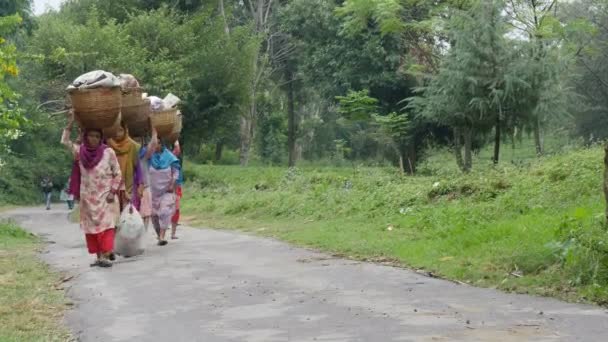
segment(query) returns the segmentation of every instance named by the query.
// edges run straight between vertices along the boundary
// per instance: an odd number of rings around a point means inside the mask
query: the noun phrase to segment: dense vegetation
[[[57,10],[33,17],[29,0],[8,0],[0,11],[0,204],[34,202],[40,177],[48,172],[59,189],[66,182],[70,159],[58,144],[64,117],[66,85],[80,74],[95,69],[136,74],[150,95],[178,94],[183,100],[185,127],[182,138],[190,193],[185,205],[192,210],[199,207],[216,222],[232,225],[240,217],[253,226],[275,223],[273,232],[284,238],[345,253],[396,258],[409,265],[433,269],[447,276],[484,285],[549,289],[538,292],[575,292],[603,302],[608,282],[601,212],[601,151],[597,146],[608,133],[608,75],[607,70],[608,0],[202,0],[68,0]],[[295,224],[277,228],[292,219]]]

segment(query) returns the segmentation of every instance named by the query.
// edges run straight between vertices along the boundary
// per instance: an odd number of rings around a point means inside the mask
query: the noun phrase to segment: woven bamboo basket
[[[122,107],[129,107],[139,105],[142,101],[142,97],[143,89],[139,87],[135,88],[130,88],[122,89]]]
[[[122,101],[121,90],[118,86],[114,88],[78,89],[73,90],[69,92],[70,99],[76,116],[80,123],[86,128],[101,129],[112,127],[115,123],[121,112],[121,103]]]
[[[151,122],[152,126],[156,129],[159,137],[164,138],[168,138],[173,132],[177,119],[177,109],[168,109],[170,110],[158,111],[152,111],[150,115]]]
[[[150,123],[149,118],[144,119],[146,120],[137,121],[125,122],[129,131],[129,134],[131,137],[138,138],[147,136],[150,132]]]
[[[144,100],[140,99],[138,103],[133,103],[129,106],[125,106],[123,101],[123,106],[121,111],[122,117],[126,124],[130,127],[138,123],[143,122],[147,122],[150,115],[150,100],[146,99]]]
[[[114,124],[110,127],[103,129],[103,134],[105,139],[107,139],[114,138],[116,135],[118,130],[121,126],[121,115],[119,114]]]
[[[179,110],[177,113],[176,121],[172,131],[171,135],[167,138],[168,142],[172,144],[179,139],[182,130],[183,124],[183,116],[182,114]]]

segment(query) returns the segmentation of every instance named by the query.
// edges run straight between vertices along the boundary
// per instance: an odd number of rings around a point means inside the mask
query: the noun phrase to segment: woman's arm
[[[177,157],[179,157],[181,153],[181,147],[178,140],[176,140],[174,144],[173,154]]]
[[[68,148],[71,153],[76,157],[78,153],[79,149],[79,145],[76,144],[71,141],[70,136],[72,129],[74,120],[73,115],[71,115],[68,121],[67,125],[63,131],[61,139],[61,143]]]
[[[152,128],[152,136],[150,141],[147,147],[145,156],[144,157],[145,160],[149,160],[158,146],[158,134],[155,128]]]

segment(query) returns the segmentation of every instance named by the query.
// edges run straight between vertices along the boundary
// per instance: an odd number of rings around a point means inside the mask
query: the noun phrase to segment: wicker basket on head
[[[130,136],[136,138],[143,137],[147,136],[150,132],[150,124],[149,117],[148,117],[143,120],[137,121],[125,122],[129,131]]]
[[[118,130],[121,126],[121,115],[119,114],[115,122],[111,127],[105,128],[103,130],[103,134],[105,139],[107,139],[114,138],[116,135]]]
[[[172,144],[179,139],[182,130],[183,124],[183,117],[182,113],[178,110],[174,127],[172,132],[171,135],[167,138],[168,142]]]
[[[121,89],[122,97],[122,107],[126,107],[135,106],[141,103],[142,99],[143,89],[139,87],[134,87],[136,88],[123,88]]]
[[[125,123],[126,123],[130,130],[136,130],[147,129],[148,125],[148,121],[150,116],[150,100],[146,99],[144,100],[140,99],[139,102],[130,106],[123,106],[121,111],[122,117]],[[140,127],[143,123],[144,127]]]
[[[159,137],[164,138],[168,138],[173,132],[177,119],[177,109],[168,109],[170,110],[157,111],[153,111],[150,113],[151,125],[155,128],[157,132]]]
[[[86,128],[101,129],[112,127],[115,123],[121,112],[121,103],[122,101],[121,90],[118,86],[113,88],[77,89],[69,91],[70,99],[76,116],[79,122]]]

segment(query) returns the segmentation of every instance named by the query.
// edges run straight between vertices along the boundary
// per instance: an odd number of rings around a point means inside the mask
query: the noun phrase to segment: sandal
[[[110,261],[106,260],[99,260],[98,266],[104,268],[108,268],[112,267],[113,264]]]
[[[159,240],[158,245],[161,246],[166,246],[168,243],[168,241],[164,240]]]
[[[100,261],[99,259],[94,262],[95,263],[90,264],[90,267],[95,267],[100,266]]]
[[[176,236],[172,236],[171,239],[175,240],[178,239],[180,239]]]
[[[108,256],[108,257],[110,261],[114,261],[116,260],[116,256],[114,252],[111,252]]]

